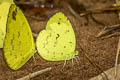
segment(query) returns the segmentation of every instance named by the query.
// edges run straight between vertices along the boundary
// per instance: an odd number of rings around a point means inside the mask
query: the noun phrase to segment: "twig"
[[[73,10],[75,9],[72,9],[71,5],[64,1],[62,1],[62,5],[67,8],[70,12],[71,14],[72,12],[72,14],[75,18],[79,19],[81,17]]]
[[[116,6],[120,6],[120,1],[119,0],[115,0],[116,4]],[[118,11],[119,19],[120,21],[120,11]]]
[[[25,14],[25,16],[38,21],[45,21],[45,18],[36,17],[28,14]]]
[[[116,7],[107,8],[99,9],[86,11],[80,14],[80,16],[83,16],[91,14],[96,14],[104,12],[116,11],[120,11],[120,10],[119,6],[114,6]]]
[[[27,80],[35,77],[41,74],[51,70],[51,67],[44,69],[30,74],[22,78],[16,80]]]
[[[120,33],[120,24],[116,24],[118,25],[115,25],[107,27],[107,26],[99,33],[98,34],[96,37],[102,37],[108,35],[108,36],[103,38],[107,38],[112,36],[119,35]],[[114,32],[116,33],[113,33]],[[111,35],[109,35],[109,34],[110,34]]]

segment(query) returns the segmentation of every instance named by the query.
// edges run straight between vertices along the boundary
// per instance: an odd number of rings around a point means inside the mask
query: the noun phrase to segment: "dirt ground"
[[[72,66],[71,60],[67,61],[67,63],[64,68],[65,69],[62,69],[64,62],[65,61],[59,62],[51,62],[43,60],[36,52],[35,57],[37,64],[41,64],[40,65],[36,67],[33,70],[33,68],[35,65],[33,58],[30,59],[23,67],[16,71],[14,71],[10,69],[9,68],[5,62],[2,49],[0,49],[0,80],[14,80],[22,77],[29,74],[29,73],[34,72],[39,70],[44,69],[48,67],[52,67],[52,70],[36,77],[33,79],[31,80],[87,80],[99,74],[101,72],[98,72],[96,68],[91,65],[91,64],[86,58],[84,54],[85,53],[80,50],[80,46],[77,44],[80,43],[81,47],[87,52],[89,57],[97,64],[101,67],[102,70],[107,70],[114,66],[115,60],[116,51],[117,49],[118,37],[113,37],[105,39],[102,39],[96,38],[96,35],[105,27],[101,25],[96,23],[89,17],[89,22],[87,25],[86,19],[83,17],[80,18],[80,20],[74,18],[73,16],[65,14],[69,18],[73,25],[76,36],[77,41],[76,48],[79,52],[79,55],[80,61],[78,65],[74,60],[75,64]],[[85,8],[89,10],[94,9],[98,9],[108,7],[114,4],[114,0],[79,0],[79,2],[85,6]],[[97,20],[103,23],[107,26],[109,26],[114,25],[119,23],[118,15],[114,12],[110,13],[95,14],[94,16]],[[31,26],[32,31],[37,33],[45,27],[45,21],[37,21],[27,17]]]

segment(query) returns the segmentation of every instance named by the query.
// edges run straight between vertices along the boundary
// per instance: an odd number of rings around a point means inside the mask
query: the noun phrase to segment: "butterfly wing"
[[[14,0],[0,0],[0,4],[4,2],[7,2],[11,4],[14,4]]]
[[[16,70],[22,67],[34,54],[35,50],[35,46],[34,41],[30,27],[23,13],[22,12],[16,5],[12,4],[10,8],[10,10],[8,16],[6,35],[4,45],[4,56],[6,61],[8,65],[11,69]]]
[[[51,61],[55,61],[68,60],[73,58],[74,51],[75,49],[76,41],[74,32],[71,24],[67,18],[63,13],[59,12],[60,13],[56,13],[53,17],[51,17],[47,24],[46,29],[39,33],[39,36],[38,36],[36,44],[37,46],[38,53],[45,59]]]
[[[6,26],[7,18],[10,6],[10,3],[6,2],[2,2],[4,3],[0,3],[0,48],[3,48],[3,45],[6,32]]]

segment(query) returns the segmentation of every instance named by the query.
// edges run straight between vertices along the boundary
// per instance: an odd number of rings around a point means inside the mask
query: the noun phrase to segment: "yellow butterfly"
[[[0,0],[0,48],[3,48],[3,45],[6,32],[6,24],[9,10],[11,4],[14,4],[13,0]]]
[[[74,32],[71,24],[67,17],[61,12],[58,12],[49,19],[46,26],[46,29],[41,31],[38,36],[37,39],[36,44],[38,52],[42,58],[46,59],[44,60],[53,61],[60,61],[69,60],[74,58],[76,58],[74,57],[78,55],[78,51],[75,50],[76,44],[76,40]]]
[[[11,69],[16,70],[20,68],[34,55],[35,51],[35,46],[34,41],[30,27],[24,15],[20,9],[14,4],[13,3],[10,7],[8,16],[6,30],[6,34],[3,48],[4,54],[5,59],[8,65]]]

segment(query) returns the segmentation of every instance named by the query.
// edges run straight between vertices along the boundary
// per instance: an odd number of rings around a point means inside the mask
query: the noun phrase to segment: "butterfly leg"
[[[36,66],[37,64],[35,58],[35,54],[33,55],[33,59]],[[37,51],[36,49],[35,52],[33,53],[36,53]]]
[[[79,56],[76,56],[76,57],[78,60],[79,62],[80,60]]]
[[[78,65],[79,63],[79,62],[76,56],[75,59],[77,63]]]
[[[33,58],[35,65],[37,64],[35,59],[35,55],[33,55]]]
[[[64,64],[62,68],[62,70],[65,66],[67,61],[65,60]]]
[[[74,61],[72,57],[72,66],[74,66]]]

